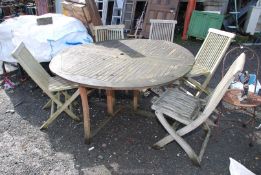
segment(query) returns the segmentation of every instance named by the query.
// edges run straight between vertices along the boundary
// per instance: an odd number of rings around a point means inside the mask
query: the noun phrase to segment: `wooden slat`
[[[48,87],[49,91],[55,92],[56,91],[62,91],[71,89],[78,88],[78,84],[68,81],[57,76],[53,77],[50,77],[49,80]]]
[[[92,29],[94,29],[95,37],[95,41],[98,42],[109,40],[117,40],[124,39],[124,31],[123,31],[125,27],[124,25],[106,25],[102,26],[96,26]]]
[[[193,55],[186,49],[176,44],[165,41],[147,40],[116,40],[112,41],[109,41],[80,46],[71,47],[55,57],[51,62],[50,67],[53,72],[66,79],[85,85],[92,87],[120,89],[141,89],[145,87],[157,86],[171,82],[184,75],[191,69],[194,59]]]
[[[152,0],[148,1],[148,7],[147,7],[143,25],[142,30],[142,35],[146,38],[150,37],[149,36],[150,28],[151,25],[150,20],[153,19],[159,19],[174,20],[178,11],[179,1],[180,0],[167,0],[169,1],[163,0]]]
[[[151,25],[149,37],[149,39],[156,40],[163,40],[173,42],[174,36],[175,26],[177,22],[176,20],[158,20],[152,19],[151,21],[150,19]]]
[[[112,90],[108,90],[106,91],[107,97],[107,110],[109,115],[113,116],[114,113],[113,110],[114,112],[113,108],[114,110],[115,96],[115,92]]]
[[[201,75],[205,75],[205,79],[202,84],[198,83],[196,83],[200,85],[200,88],[197,84],[196,86],[199,90],[196,94],[196,96],[200,96],[202,92],[203,89],[205,89],[204,92],[207,92],[206,89],[213,75],[222,59],[222,58],[227,50],[232,40],[235,36],[235,34],[215,29],[210,28],[208,32],[208,34],[202,45],[195,58],[195,63],[191,70],[187,75],[188,78],[196,77]]]
[[[80,94],[82,103],[83,115],[84,131],[84,139],[85,143],[89,144],[90,142],[91,133],[90,122],[89,106],[88,101],[88,92],[86,88],[84,87],[79,87]]]

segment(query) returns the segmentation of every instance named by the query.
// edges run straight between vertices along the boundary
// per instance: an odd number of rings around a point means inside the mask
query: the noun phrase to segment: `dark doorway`
[[[114,1],[109,1],[108,3],[107,16],[106,25],[110,25],[111,24],[113,11]]]
[[[137,1],[136,4],[135,10],[134,14],[133,23],[131,27],[131,28],[135,30],[136,25],[138,20],[139,20],[141,16],[143,11],[146,10],[145,7],[146,1]],[[144,11],[144,15],[143,18],[144,20],[145,13]]]

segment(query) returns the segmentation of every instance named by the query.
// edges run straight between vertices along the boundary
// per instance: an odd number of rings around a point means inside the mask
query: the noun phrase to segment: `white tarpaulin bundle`
[[[24,42],[26,46],[38,61],[39,62],[47,62],[51,60],[53,56],[63,49],[72,45],[92,43],[93,41],[91,37],[88,33],[84,25],[78,20],[74,18],[65,16],[60,14],[44,14],[46,15],[39,16],[27,15],[9,19],[0,24],[0,60],[8,62],[16,62],[16,60],[10,55],[15,48],[20,42]],[[53,24],[45,25],[37,25],[36,19],[41,17],[52,17]]]

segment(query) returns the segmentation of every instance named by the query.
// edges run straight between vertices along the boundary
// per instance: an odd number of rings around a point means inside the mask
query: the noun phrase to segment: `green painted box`
[[[198,11],[194,10],[191,17],[189,28],[187,34],[189,36],[191,36],[203,39],[207,36],[208,30],[210,28],[220,29],[222,25],[224,17],[224,15],[220,15],[220,14],[206,12]]]

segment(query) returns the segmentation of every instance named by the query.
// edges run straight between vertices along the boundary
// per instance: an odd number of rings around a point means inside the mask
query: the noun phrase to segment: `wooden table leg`
[[[138,107],[139,91],[138,90],[134,90],[133,93],[133,105],[134,111],[137,111]]]
[[[89,144],[90,142],[91,133],[90,126],[90,120],[89,109],[87,93],[87,89],[84,87],[79,87],[81,99],[82,103],[83,113],[84,132],[84,140],[86,144]]]
[[[114,112],[115,97],[115,92],[112,90],[106,90],[107,98],[107,111],[109,115],[113,116]]]

